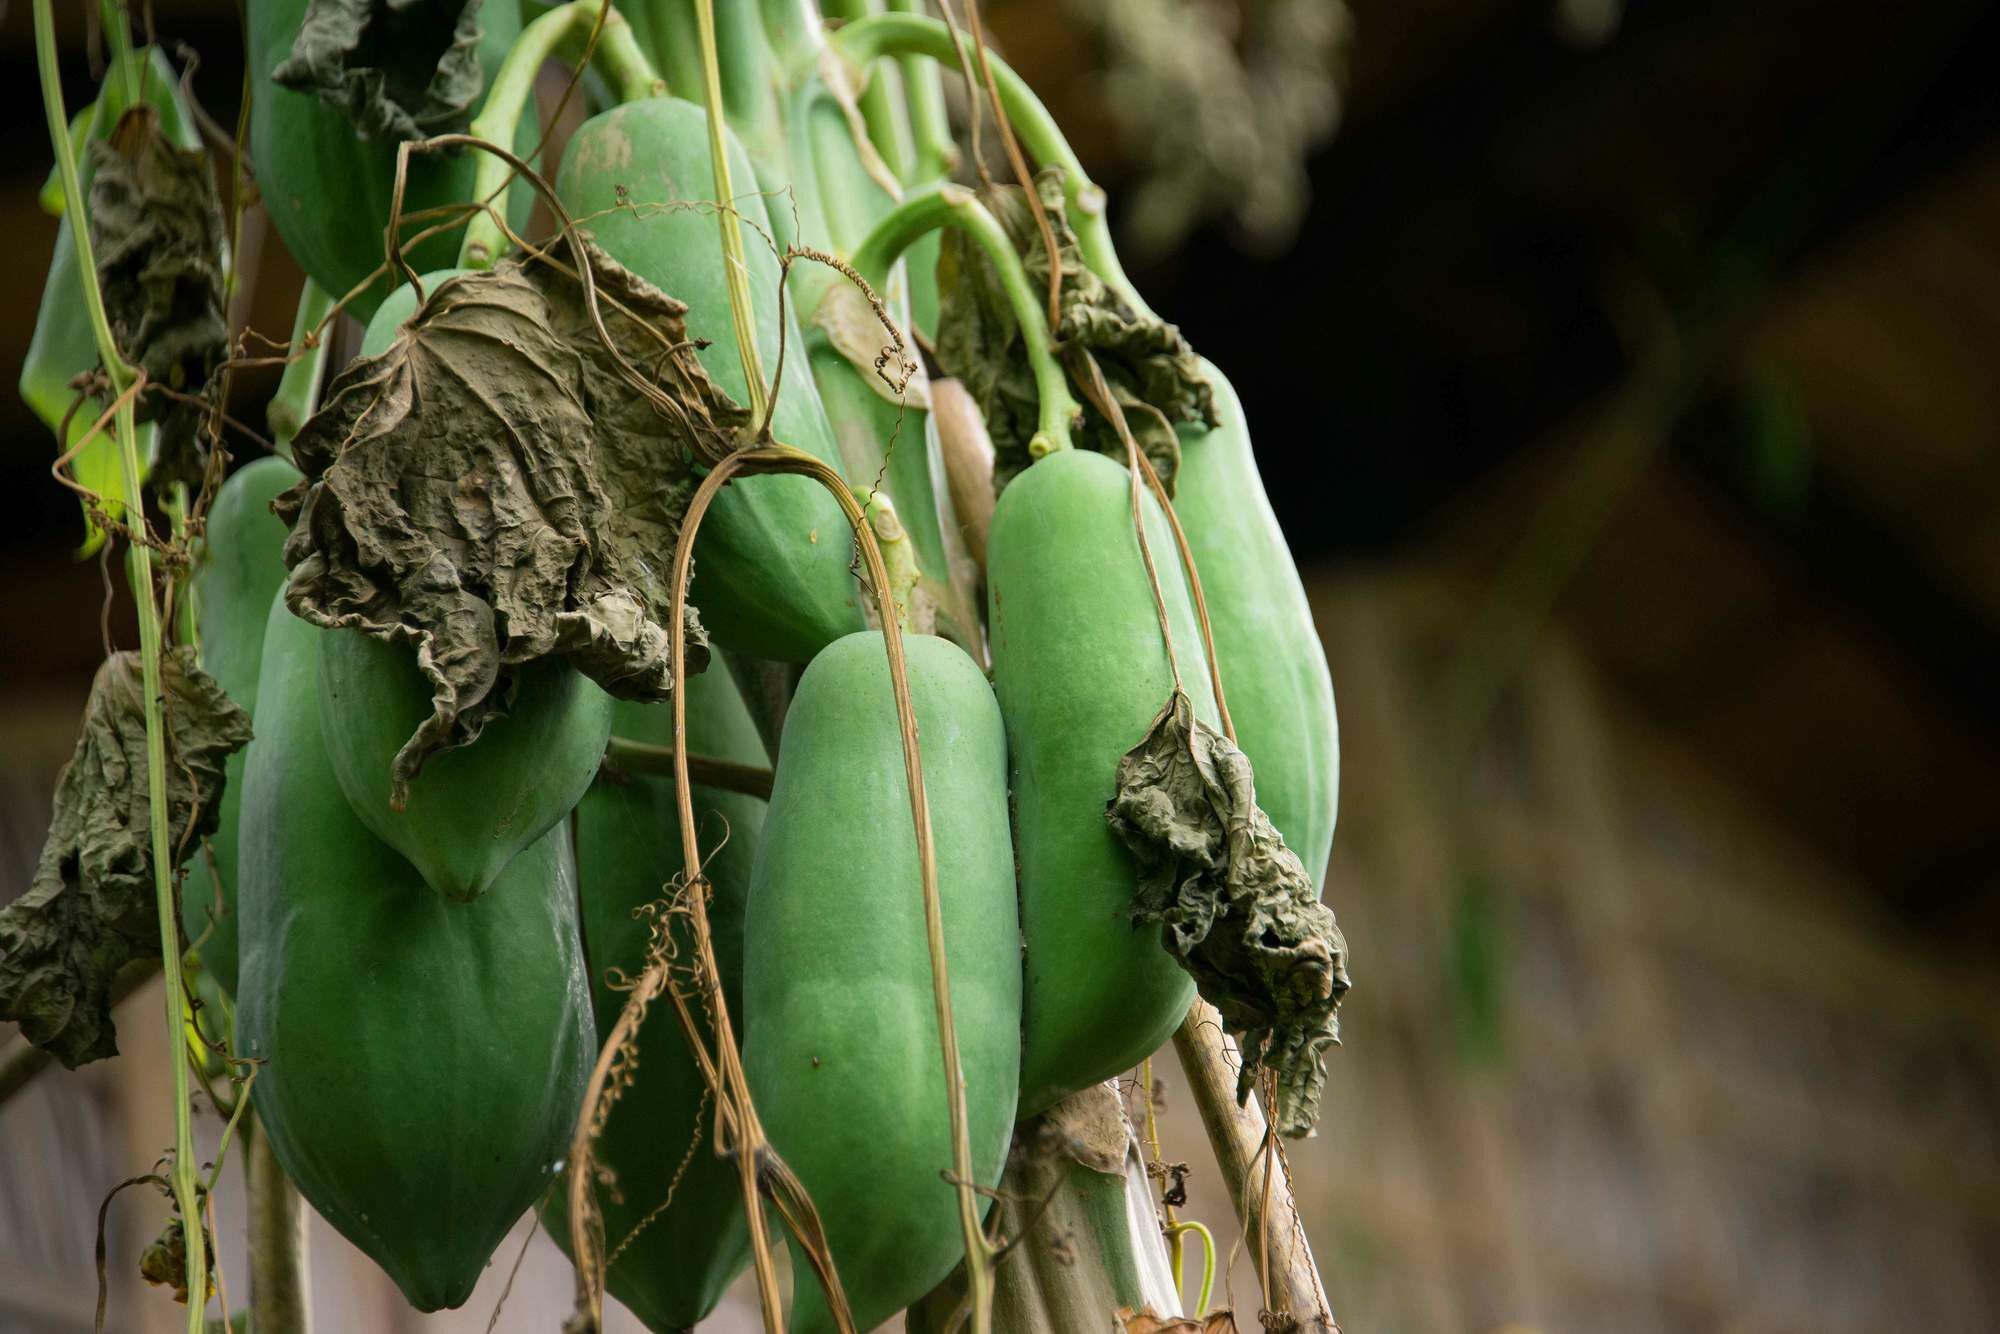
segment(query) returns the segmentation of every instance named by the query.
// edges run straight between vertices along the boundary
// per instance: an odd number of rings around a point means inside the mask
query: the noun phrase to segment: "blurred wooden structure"
[[[1340,693],[1346,778],[1329,892],[1355,949],[1354,978],[1320,1140],[1294,1151],[1294,1167],[1337,1310],[1352,1331],[1764,1331],[1991,1330],[2000,1320],[2000,992],[1899,928],[1847,870],[1776,828],[1674,740],[1640,724],[1563,635],[1540,642],[1467,748],[1451,756],[1440,730],[1471,604],[1461,588],[1406,575],[1318,584],[1314,596]]]

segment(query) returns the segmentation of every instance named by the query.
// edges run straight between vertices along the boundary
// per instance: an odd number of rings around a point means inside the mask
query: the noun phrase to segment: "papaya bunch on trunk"
[[[263,208],[308,279],[264,458],[220,410],[201,416],[193,465],[145,475],[166,532],[132,563],[137,588],[185,611],[102,678],[33,899],[0,915],[0,1010],[71,1061],[109,1053],[110,961],[195,952],[231,1004],[198,1021],[291,1183],[426,1311],[463,1304],[505,1233],[531,1211],[579,1269],[577,1328],[596,1328],[607,1292],[657,1331],[692,1328],[748,1268],[772,1333],[871,1330],[953,1281],[971,1328],[987,1334],[1009,1245],[988,1230],[1017,1123],[1140,1066],[1207,1003],[1238,1047],[1236,1095],[1291,1137],[1312,1131],[1347,982],[1346,945],[1319,891],[1333,836],[1339,765],[1333,689],[1304,588],[1262,486],[1244,409],[1221,371],[1147,305],[1117,262],[1100,193],[1021,78],[903,0],[585,0],[547,7],[510,0],[249,0],[249,164]],[[56,370],[102,398],[141,319],[110,320],[109,345],[87,345],[49,298],[49,358],[23,384],[58,428]],[[942,85],[969,67],[968,106],[1008,121],[1006,172],[964,168]],[[207,342],[126,359],[165,380],[211,375]],[[181,102],[138,84],[161,141],[195,154]],[[553,152],[554,109],[534,93],[553,63],[575,116]],[[51,270],[52,293],[118,285],[71,262]],[[158,801],[142,778],[160,756],[186,772]],[[126,117],[136,89],[119,81],[95,105]]]

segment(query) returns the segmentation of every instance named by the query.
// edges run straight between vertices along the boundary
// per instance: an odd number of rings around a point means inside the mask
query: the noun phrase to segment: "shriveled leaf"
[[[592,249],[592,269],[607,333],[672,406],[665,412],[626,377],[588,319],[580,282],[548,264],[518,259],[438,284],[396,341],[379,356],[356,360],[331,383],[325,404],[293,441],[303,480],[274,504],[293,530],[286,546],[287,601],[296,614],[321,626],[351,628],[412,649],[433,690],[433,710],[395,759],[392,798],[401,799],[426,757],[440,748],[471,743],[512,697],[512,668],[559,655],[621,699],[660,701],[671,691],[668,632],[672,555],[696,478],[692,459],[726,452],[749,417],[703,374],[686,339],[684,306]],[[707,639],[691,604],[686,612],[689,670],[706,668]]]
[[[141,1278],[151,1285],[170,1289],[176,1302],[185,1305],[189,1299],[187,1283],[187,1249],[185,1228],[180,1217],[171,1217],[154,1240],[142,1251],[138,1267]],[[207,1263],[209,1291],[213,1292],[215,1251],[211,1240],[204,1254]]]
[[[111,429],[88,435],[105,402],[86,400],[71,417],[77,394],[73,381],[99,367],[98,351],[86,308],[71,227],[85,224],[96,166],[90,142],[107,137],[127,107],[128,89],[118,70],[108,73],[96,101],[72,123],[72,132],[84,135],[76,143],[82,200],[75,208],[64,201],[28,349],[21,366],[19,386],[23,400],[57,436],[54,452],[70,455],[69,475],[114,514],[131,499],[125,494],[118,443]],[[140,92],[160,113],[168,138],[182,149],[197,149],[201,141],[192,112],[180,94],[180,76],[159,47],[145,50]],[[157,456],[157,427],[143,422],[136,431],[142,460]],[[85,507],[85,538],[81,554],[94,553],[105,535]],[[59,171],[54,179],[58,194],[61,188]]]
[[[107,139],[90,143],[93,172],[88,194],[89,225],[106,312],[120,353],[145,372],[150,382],[190,396],[202,393],[227,349],[224,224],[209,156],[202,149],[184,149],[166,135],[159,112],[150,104],[138,104],[122,113]],[[141,395],[136,414],[141,420],[160,422],[161,438],[153,462],[154,481],[199,481],[196,435],[205,408],[165,395]]]
[[[1313,881],[1255,800],[1252,764],[1232,741],[1197,718],[1187,694],[1177,690],[1153,721],[1144,739],[1120,760],[1106,819],[1140,867],[1134,920],[1163,925],[1165,942],[1241,1044],[1244,1059],[1238,1095],[1246,1098],[1260,1067],[1277,1072],[1276,1122],[1281,1133],[1296,1137],[1312,1130],[1325,1077],[1325,1050],[1338,1042],[1337,1008],[1348,987],[1345,943],[1331,911],[1319,902]]]
[[[160,955],[149,810],[141,655],[127,650],[110,656],[97,672],[75,751],[58,778],[52,825],[30,888],[0,913],[0,1018],[17,1022],[28,1039],[70,1067],[117,1053],[109,1002],[116,973],[130,960]],[[169,834],[175,849],[191,849],[217,826],[226,758],[251,738],[250,719],[197,664],[192,646],[168,650],[161,661]]]
[[[311,0],[290,55],[271,72],[275,83],[301,93],[313,93],[347,117],[363,139],[413,140],[466,129],[484,84],[479,55],[482,0]]]
[[[1201,372],[1199,358],[1175,326],[1137,313],[1084,264],[1074,230],[1067,223],[1060,168],[1040,171],[1034,183],[1053,230],[1061,273],[1060,322],[1053,335],[1058,351],[1079,347],[1093,354],[1136,439],[1171,494],[1180,464],[1176,423],[1217,425],[1212,390]],[[941,305],[936,353],[944,373],[961,379],[983,412],[996,451],[996,491],[1032,461],[1027,448],[1036,430],[1039,399],[1015,320],[994,267],[980,249],[954,228],[943,237],[938,272]],[[1047,290],[1051,268],[1048,250],[1024,190],[1005,186],[985,199],[1019,252],[1031,286],[1038,294]],[[1126,449],[1113,424],[1097,412],[1086,412],[1075,442],[1125,461]]]

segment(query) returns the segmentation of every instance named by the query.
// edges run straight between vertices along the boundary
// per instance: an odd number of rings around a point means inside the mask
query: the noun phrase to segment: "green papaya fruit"
[[[68,413],[77,393],[70,385],[78,374],[96,369],[101,360],[83,294],[71,230],[84,216],[60,198],[60,177],[56,181],[60,220],[38,311],[19,379],[21,397],[51,431],[61,431],[68,416],[68,433],[59,441],[60,453],[74,448],[91,429],[103,406],[88,402],[71,418]],[[181,96],[179,75],[158,46],[144,50],[144,98],[160,113],[162,133],[181,149],[197,149],[201,144],[199,128]],[[107,75],[96,103],[72,125],[80,187],[87,197],[96,168],[88,143],[106,139],[128,106],[124,80],[115,68]],[[102,496],[121,500],[125,495],[119,445],[109,429],[83,447],[69,467],[78,484]],[[158,426],[149,422],[137,425],[137,442],[142,464],[151,457]],[[94,553],[104,534],[92,523],[88,526],[82,554]]]
[[[1182,461],[1174,503],[1200,573],[1237,742],[1254,766],[1258,801],[1314,879],[1324,875],[1334,833],[1338,799],[1339,755],[1336,704],[1324,649],[1301,581],[1262,484],[1242,406],[1228,380],[1214,366],[1204,363],[1220,423],[1214,431],[1181,429]]]
[[[708,344],[697,353],[709,375],[738,403],[750,402],[734,329],[714,207],[703,203],[714,191],[705,110],[675,98],[654,98],[617,106],[581,125],[565,150],[556,188],[567,208],[615,260],[689,306],[688,335]],[[717,496],[697,535],[692,596],[714,641],[742,653],[771,660],[801,662],[863,623],[851,562],[852,532],[834,499],[808,477],[771,475],[738,479]],[[759,349],[766,376],[778,369],[780,267],[759,234],[769,234],[769,219],[748,162],[731,137],[732,178],[744,184],[734,205],[742,220]],[[838,450],[810,374],[794,363],[784,376],[771,423],[774,437],[838,467]],[[796,352],[800,335],[787,313],[785,343]]]
[[[258,1118],[286,1172],[317,1211],[392,1276],[415,1307],[425,1311],[462,1305],[504,1234],[549,1186],[566,1149],[594,1053],[567,828],[559,826],[514,860],[487,895],[461,906],[428,891],[414,868],[355,820],[327,761],[315,658],[330,635],[294,617],[279,598],[272,607],[262,656],[260,746],[246,768],[241,840],[241,970],[237,1014],[238,1051],[261,1063],[252,1094]]]
[[[314,93],[294,91],[273,81],[273,70],[289,57],[312,0],[247,0],[246,28],[252,90],[250,150],[260,192],[273,224],[304,271],[338,300],[385,262],[384,233],[393,196],[399,145],[388,138],[361,139],[353,123]],[[404,215],[466,201],[471,191],[476,161],[471,152],[411,155],[403,204]],[[489,80],[521,32],[520,0],[484,0],[480,12],[479,58]],[[455,226],[426,239],[409,253],[410,266],[421,273],[453,262],[463,231]],[[385,271],[347,309],[365,322],[399,279]],[[508,199],[517,223],[525,221],[529,199],[523,190]],[[527,123],[516,140],[517,151],[532,145],[536,127]],[[428,218],[405,224],[406,238],[437,223],[440,219]]]
[[[408,800],[400,811],[391,804],[391,770],[396,753],[432,712],[432,692],[408,648],[343,629],[332,633],[319,652],[320,706],[328,722],[326,751],[332,768],[360,823],[412,862],[428,883],[452,901],[467,902],[485,892],[517,854],[541,838],[573,809],[597,774],[610,733],[611,697],[562,660],[544,660],[516,668],[512,702],[507,715],[489,722],[473,744],[432,754],[410,786]]]
[[[599,1193],[608,1248],[623,1248],[606,1272],[606,1288],[654,1331],[689,1329],[710,1312],[748,1261],[750,1242],[734,1164],[714,1153],[713,1104],[667,998],[656,1001],[638,1035],[638,1075],[613,1108],[597,1145],[598,1162],[615,1174],[618,1196]],[[673,783],[658,777],[613,778],[600,777],[578,806],[574,820],[579,890],[600,1045],[609,1038],[628,995],[607,983],[613,969],[635,979],[645,967],[651,921],[634,912],[666,896],[665,884],[685,871]],[[748,796],[696,785],[692,795],[712,893],[708,914],[727,1005],[740,1033],[743,912],[766,803]],[[769,764],[760,736],[728,672],[714,669],[687,681],[687,740],[691,752],[758,766]],[[613,712],[613,728],[620,737],[665,746],[674,741],[671,705],[619,702]],[[565,1251],[569,1242],[567,1193],[559,1189],[542,1209],[543,1224]],[[692,949],[691,933],[677,925],[684,959]],[[671,1206],[653,1214],[672,1188]]]
[[[824,651],[806,668],[788,712],[771,805],[757,854],[745,924],[744,1065],[752,1097],[769,1138],[816,1202],[858,1329],[871,1329],[937,1284],[964,1255],[957,1200],[945,1177],[953,1163],[915,841],[884,640],[871,632],[847,636]],[[990,686],[964,651],[939,638],[911,635],[904,640],[934,834],[945,944],[977,1185],[997,1184],[1014,1122],[1020,1058],[1021,955],[1007,812],[1005,733]],[[796,1258],[791,1334],[819,1334],[834,1327],[807,1264]]]
[[[1186,1015],[1195,994],[1194,982],[1165,949],[1158,926],[1137,927],[1130,917],[1138,882],[1134,862],[1105,822],[1119,759],[1143,737],[1172,690],[1173,678],[1132,522],[1128,470],[1102,454],[1068,449],[1039,460],[1009,483],[998,499],[988,539],[988,620],[995,685],[1009,737],[1025,952],[1023,1114],[1042,1111],[1066,1094],[1130,1069],[1158,1047]],[[1204,721],[1216,719],[1201,642],[1164,514],[1148,494],[1144,509],[1150,546],[1166,598],[1183,685]]]
[[[193,578],[202,665],[236,703],[254,716],[260,662],[268,609],[286,579],[282,553],[287,531],[271,512],[270,501],[297,481],[300,473],[285,459],[267,456],[237,469],[216,492],[207,515],[205,555]],[[227,758],[218,828],[208,841],[207,855],[191,858],[191,874],[183,888],[182,927],[190,941],[201,940],[201,961],[226,993],[234,995],[237,979],[236,861],[246,747]]]
[[[366,325],[359,355],[365,357],[379,356],[394,342],[404,326],[416,313],[418,301],[418,288],[404,281],[383,299]],[[446,280],[470,271],[465,268],[452,266],[422,274],[419,281],[426,297]]]

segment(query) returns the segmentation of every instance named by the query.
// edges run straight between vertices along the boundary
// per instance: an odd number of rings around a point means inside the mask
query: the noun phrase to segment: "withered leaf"
[[[331,383],[325,404],[293,441],[303,479],[273,506],[293,528],[285,549],[288,605],[301,617],[327,628],[348,627],[412,649],[433,690],[433,711],[394,760],[393,787],[403,793],[429,753],[472,742],[512,696],[511,668],[558,655],[619,698],[660,701],[671,691],[668,631],[673,550],[697,479],[691,459],[726,452],[749,417],[703,374],[686,340],[685,307],[593,249],[588,250],[606,332],[671,410],[664,411],[627,378],[591,323],[578,279],[547,263],[519,259],[437,284],[395,342],[379,356],[356,360]],[[689,671],[707,666],[707,638],[691,605],[686,610]]]
[[[1312,1130],[1325,1077],[1325,1050],[1338,1042],[1337,1008],[1348,987],[1345,943],[1330,909],[1319,902],[1313,881],[1255,800],[1252,764],[1232,741],[1196,717],[1189,696],[1177,689],[1139,744],[1121,758],[1106,819],[1140,867],[1134,920],[1163,925],[1165,942],[1241,1044],[1243,1064],[1237,1096],[1246,1097],[1261,1067],[1277,1072],[1277,1105],[1272,1114],[1282,1134],[1298,1137]]]
[[[301,93],[314,93],[349,119],[363,139],[413,140],[466,129],[485,78],[479,58],[482,0],[311,0],[290,54],[270,73],[277,84]]]
[[[59,775],[51,826],[30,888],[0,912],[0,1018],[17,1022],[28,1039],[71,1067],[117,1053],[109,1002],[115,975],[129,960],[161,955],[152,855],[141,657],[128,650],[111,655],[97,672],[73,755]],[[169,649],[161,661],[169,835],[175,850],[192,849],[217,827],[225,759],[251,739],[250,719],[198,665],[191,645]]]
[[[122,355],[145,371],[149,381],[190,396],[202,393],[226,351],[224,221],[207,152],[182,148],[165,134],[158,109],[143,102],[124,111],[107,140],[91,142],[92,176],[88,194],[89,225],[107,317]],[[199,481],[195,442],[203,407],[165,395],[140,395],[135,415],[142,421],[161,421],[163,436],[152,467],[155,481]]]
[[[1079,348],[1094,355],[1139,447],[1145,452],[1171,495],[1181,459],[1175,423],[1217,426],[1212,389],[1201,372],[1198,356],[1175,326],[1136,312],[1084,264],[1075,233],[1066,218],[1060,167],[1038,172],[1034,185],[1052,226],[1061,273],[1060,322],[1053,335],[1058,352]],[[1027,448],[1036,430],[1039,398],[1014,317],[991,261],[955,228],[943,234],[938,270],[940,312],[936,354],[943,372],[962,380],[982,411],[995,448],[995,491],[1032,462]],[[1046,293],[1051,268],[1048,250],[1023,189],[1003,186],[984,198],[1019,252],[1032,289]],[[1096,411],[1086,411],[1074,441],[1125,462],[1127,451],[1113,424]]]

